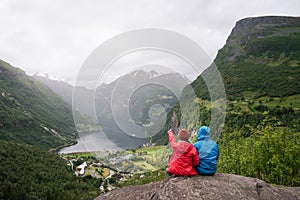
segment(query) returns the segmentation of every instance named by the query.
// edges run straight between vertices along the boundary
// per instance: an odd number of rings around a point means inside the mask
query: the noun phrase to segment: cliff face
[[[271,31],[273,31],[277,28],[288,28],[289,26],[289,29],[295,31],[293,28],[299,26],[299,22],[300,18],[298,17],[275,16],[266,16],[264,17],[256,17],[246,18],[238,21],[235,26],[231,33],[226,42],[226,44],[230,43],[232,39],[253,33],[255,33],[253,36],[255,35],[257,37],[264,36],[266,32],[262,31],[265,29],[271,29]]]
[[[223,48],[218,51],[218,55],[214,61],[220,72],[225,86],[227,98],[231,100],[238,98],[246,98],[247,94],[251,93],[253,98],[264,96],[280,97],[285,96],[294,95],[299,93],[299,83],[300,64],[299,60],[300,54],[300,17],[270,16],[265,17],[246,18],[237,22],[227,40]],[[209,67],[191,84],[194,89],[197,96],[203,98],[209,99],[209,93],[202,77],[212,76],[214,72],[212,67]]]
[[[237,199],[258,200],[265,200],[269,199],[275,200],[279,199],[292,200],[300,199],[300,188],[293,188],[274,186],[268,184],[258,179],[228,174],[218,173],[214,176],[179,177],[169,177],[163,181],[139,186],[131,186],[122,188],[102,195],[96,198],[95,200],[118,200],[116,199],[129,200],[139,199],[148,200],[163,200],[167,199],[178,200],[184,199],[195,200],[203,199],[207,200],[222,199],[228,199],[233,200]]]
[[[225,47],[230,48],[233,55],[228,57],[229,61],[232,61],[238,56],[247,54],[249,49],[245,48],[248,44],[248,43],[258,39],[261,39],[271,37],[286,37],[292,34],[299,32],[298,28],[300,24],[300,17],[272,16],[267,16],[263,17],[246,18],[241,20],[237,22],[230,35],[226,41]],[[269,49],[265,48],[264,51]]]

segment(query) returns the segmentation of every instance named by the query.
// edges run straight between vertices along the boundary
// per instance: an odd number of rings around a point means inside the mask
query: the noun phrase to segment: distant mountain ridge
[[[118,144],[126,148],[135,148],[141,145],[147,141],[147,139],[136,138],[122,133],[117,124],[113,123],[113,116],[111,108],[111,103],[114,103],[114,111],[117,116],[125,115],[128,109],[130,113],[130,116],[137,126],[147,126],[151,121],[151,117],[149,113],[150,108],[153,115],[152,117],[159,117],[161,112],[158,108],[151,106],[158,104],[165,108],[168,113],[180,96],[183,89],[190,81],[183,76],[177,73],[172,73],[160,74],[153,70],[149,72],[142,70],[137,70],[120,77],[114,81],[109,83],[103,83],[99,86],[97,88],[95,92],[83,87],[75,87],[63,81],[52,80],[46,76],[39,76],[35,75],[34,78],[46,85],[67,102],[80,112],[85,114],[93,118],[97,117],[96,121],[100,122],[101,126],[105,131],[111,133],[108,137]],[[92,99],[95,103],[95,107],[92,106],[87,99]],[[73,100],[73,89],[76,90],[76,98]],[[128,107],[122,106],[129,103]],[[126,144],[120,144],[119,141],[123,141],[120,143],[128,143]],[[133,96],[126,96],[130,94]],[[126,120],[124,123],[128,123]],[[123,138],[119,138],[123,135]]]
[[[55,93],[59,96],[67,103],[71,106],[72,106],[72,101],[73,95],[72,97],[74,86],[64,81],[61,81],[52,79],[48,76],[41,76],[38,74],[36,74],[32,76],[34,78],[47,86]],[[76,88],[80,93],[81,102],[84,102],[84,99],[88,96],[93,96],[94,92],[84,87],[77,86]],[[86,105],[84,104],[80,104],[77,108],[78,111],[90,117],[94,117],[89,114],[93,111],[88,109]]]
[[[72,94],[73,86],[68,83],[67,82],[53,79],[50,78],[48,74],[42,75],[38,73],[37,73],[33,75],[34,78],[38,80],[42,83],[49,87],[49,88],[59,96],[63,98],[63,100],[70,104],[71,106],[72,102]]]
[[[97,87],[97,96],[101,95],[104,96],[110,94],[113,88],[117,82],[121,79],[125,80],[128,79],[134,79],[137,81],[150,80],[154,81],[161,82],[160,80],[164,80],[177,79],[177,81],[182,81],[178,84],[183,84],[185,85],[191,82],[186,78],[179,74],[173,73],[160,74],[153,70],[148,72],[141,70],[137,70],[130,73],[124,75],[109,83],[103,83]],[[64,99],[64,101],[72,105],[72,95],[74,86],[64,81],[56,80],[50,78],[49,75],[44,75],[42,76],[37,73],[33,75],[33,77],[50,88],[54,92],[59,96]],[[76,86],[76,90],[80,90],[79,92],[83,97],[93,95],[94,91],[81,86]],[[79,108],[79,112],[86,113],[84,108]],[[129,81],[124,81],[127,82]]]
[[[12,66],[4,61],[0,60],[0,134],[0,139],[14,142],[30,144],[44,149],[48,149],[72,143],[75,141],[76,131],[72,115],[71,107],[55,94],[47,87],[34,79],[28,76],[21,70]]]
[[[138,70],[131,73],[127,74],[108,84],[103,84],[97,88],[95,95],[95,105],[97,117],[104,131],[108,133],[107,137],[121,148],[136,148],[147,142],[147,138],[143,137],[135,137],[139,134],[144,135],[147,126],[153,126],[151,120],[158,120],[163,117],[164,113],[170,111],[179,98],[184,87],[189,83],[187,79],[179,74],[175,73],[162,74],[158,74],[153,71],[151,72],[146,72],[142,70]],[[123,123],[126,133],[120,127]],[[162,106],[159,109],[156,105]],[[155,132],[154,128],[151,132]],[[130,116],[128,119],[128,112]]]

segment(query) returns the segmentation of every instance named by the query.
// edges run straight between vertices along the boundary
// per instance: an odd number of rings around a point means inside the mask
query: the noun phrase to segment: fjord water
[[[117,147],[107,139],[103,132],[99,131],[100,132],[89,132],[77,133],[79,134],[79,138],[77,140],[77,144],[59,149],[57,153],[67,153],[84,152],[103,151],[110,150],[108,151],[114,150],[118,150],[118,147]]]

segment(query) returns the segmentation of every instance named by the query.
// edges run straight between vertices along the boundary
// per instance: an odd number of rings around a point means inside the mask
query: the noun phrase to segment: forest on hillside
[[[92,179],[89,177],[75,177],[74,173],[67,164],[67,162],[57,155],[31,146],[0,140],[0,158],[1,162],[0,169],[0,199],[8,199],[12,200],[17,199],[36,199],[59,200],[57,199],[65,200],[92,199],[100,193],[99,188],[100,182],[99,184],[100,179]]]

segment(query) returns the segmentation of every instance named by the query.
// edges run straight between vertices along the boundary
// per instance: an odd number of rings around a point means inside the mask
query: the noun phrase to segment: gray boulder
[[[237,199],[258,200],[295,200],[300,199],[300,187],[289,187],[270,185],[259,179],[229,174],[218,173],[214,176],[177,177],[169,177],[163,181],[137,186],[130,186],[121,188],[98,196],[95,200],[132,200],[136,199],[141,200],[165,200],[169,199],[176,200],[191,200],[193,199],[202,200],[228,199],[233,200]]]

